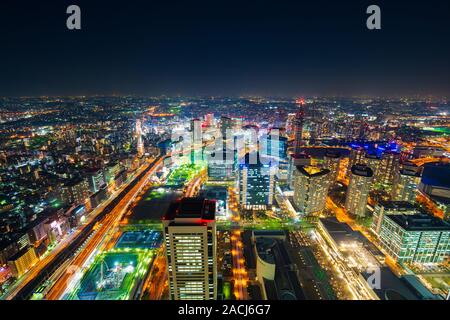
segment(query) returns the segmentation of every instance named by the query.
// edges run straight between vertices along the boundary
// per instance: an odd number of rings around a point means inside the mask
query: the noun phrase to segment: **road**
[[[89,239],[85,246],[75,257],[72,262],[71,268],[77,270],[81,270],[87,261],[96,254],[103,244],[107,244],[113,237],[123,215],[126,211],[128,207],[134,200],[141,190],[147,183],[150,177],[152,176],[162,163],[163,159],[162,157],[158,160],[142,169],[142,172],[151,165],[152,167],[141,178],[136,184],[119,202],[110,213],[105,216],[99,223],[98,231]],[[67,288],[70,287],[71,281],[75,274],[73,273],[65,272],[61,278],[59,278],[50,290],[46,297],[47,300],[57,300],[62,298],[65,293]]]
[[[57,257],[63,254],[74,241],[90,230],[87,229],[92,228],[92,222],[99,217],[128,186],[134,181],[135,177],[137,177],[148,167],[144,165],[134,173],[129,182],[124,184],[113,193],[109,198],[88,214],[87,218],[84,224],[67,236],[50,252],[35,265],[23,276],[16,283],[6,296],[4,296],[4,299],[10,300],[14,298],[35,279],[40,275],[44,273],[49,264],[56,261]],[[160,159],[155,165],[162,163],[163,158]]]
[[[243,243],[241,237],[241,230],[240,221],[241,221],[235,193],[233,188],[229,188],[230,202],[230,209],[232,212],[232,220],[231,241],[233,269],[234,293],[237,300],[249,300],[247,289],[248,281],[248,276],[247,271],[245,267],[245,261],[243,253]]]

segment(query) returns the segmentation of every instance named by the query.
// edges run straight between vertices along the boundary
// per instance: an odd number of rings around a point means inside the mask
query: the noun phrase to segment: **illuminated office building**
[[[379,235],[381,228],[382,222],[385,215],[407,215],[422,214],[423,212],[419,207],[414,204],[410,202],[404,201],[379,201],[374,207],[372,223],[371,228],[374,233]]]
[[[207,162],[208,168],[208,177],[214,180],[224,180],[231,179],[235,177],[236,168],[237,164],[237,152],[230,150],[226,149],[220,150],[220,149],[211,153],[210,157],[209,157]]]
[[[399,263],[441,263],[450,256],[450,225],[442,220],[433,216],[425,214],[415,214],[413,215],[385,215],[382,222],[379,237],[380,237],[381,245],[392,259]]]
[[[299,100],[296,102],[299,107],[299,108],[296,113],[294,121],[294,154],[299,154],[301,153],[302,141],[303,128],[305,111],[304,112],[304,107],[305,103],[303,100]]]
[[[350,180],[349,185],[347,191],[345,205],[345,209],[351,214],[358,217],[364,217],[366,214],[366,209],[367,201],[373,178],[374,174],[371,168],[365,165],[361,164],[355,164],[351,169]]]
[[[216,228],[215,219],[216,202],[202,198],[183,198],[172,203],[163,218],[165,244],[170,296],[172,300],[216,300],[217,294]]]
[[[325,207],[328,190],[330,183],[330,170],[311,166],[297,166],[294,172],[294,203],[301,213],[307,215],[320,214]]]
[[[239,202],[241,207],[245,209],[264,210],[273,204],[275,183],[274,173],[271,167],[271,164],[267,158],[261,158],[259,152],[249,153],[245,155],[244,160],[239,166]]]

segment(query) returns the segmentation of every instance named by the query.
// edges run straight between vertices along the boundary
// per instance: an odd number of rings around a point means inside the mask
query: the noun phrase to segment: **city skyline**
[[[336,314],[345,301],[378,301],[377,307],[389,300],[450,301],[450,58],[450,1],[395,0],[315,1],[143,1],[93,0],[18,1],[5,0],[0,3],[1,48],[0,53],[0,300],[78,301],[85,317],[85,307],[99,301],[133,300],[146,307],[145,315],[161,309],[165,315],[275,318],[287,306],[302,310],[311,300],[315,315],[325,308]],[[402,317],[408,317],[403,307],[398,309]],[[363,305],[353,302],[350,309]]]

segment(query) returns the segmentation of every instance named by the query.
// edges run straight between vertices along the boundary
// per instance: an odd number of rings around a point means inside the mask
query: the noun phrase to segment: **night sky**
[[[222,95],[257,94],[261,95],[362,94],[398,95],[403,94],[427,94],[450,95],[450,0],[411,1],[401,0],[380,1],[320,0],[311,1],[253,0],[228,1],[114,0],[36,0],[30,1],[2,0],[0,4],[0,96],[88,94],[195,95]],[[82,31],[71,31],[66,28],[66,7],[71,4],[80,5],[82,12]],[[366,7],[371,4],[379,4],[382,12],[382,30],[370,31],[366,28]]]

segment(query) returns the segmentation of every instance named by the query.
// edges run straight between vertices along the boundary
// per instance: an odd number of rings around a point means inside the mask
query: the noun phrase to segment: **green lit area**
[[[167,185],[184,185],[200,173],[200,171],[204,169],[204,166],[195,164],[183,164],[177,168],[172,171],[169,175],[167,179]]]
[[[435,132],[437,133],[450,134],[450,127],[424,127],[423,130],[426,131]]]
[[[140,284],[143,280],[153,261],[154,254],[152,250],[147,250],[138,248],[134,249],[127,248],[121,249],[115,249],[97,255],[94,261],[84,274],[76,288],[68,295],[67,300],[129,300],[135,299],[136,292]]]
[[[304,220],[295,221],[293,220],[283,220],[268,218],[266,219],[261,219],[257,221],[246,221],[242,224],[245,229],[254,230],[286,230],[290,231],[297,230],[306,230],[314,228],[314,224],[308,221]]]

